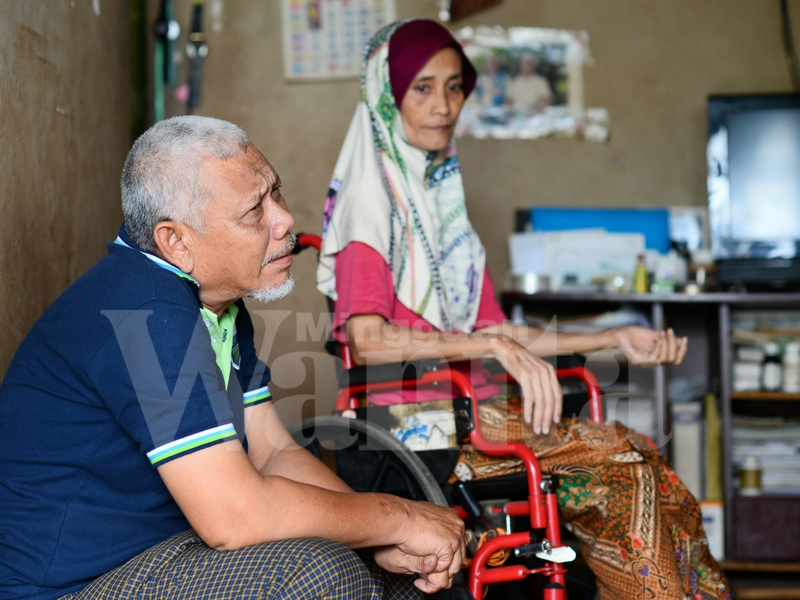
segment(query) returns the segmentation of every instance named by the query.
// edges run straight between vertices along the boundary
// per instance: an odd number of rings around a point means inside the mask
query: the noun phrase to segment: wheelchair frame
[[[492,456],[514,455],[523,462],[527,474],[528,496],[526,501],[508,501],[499,509],[509,516],[526,516],[530,519],[531,531],[498,535],[480,546],[473,558],[467,578],[467,585],[474,598],[481,600],[485,586],[489,584],[522,580],[535,573],[551,579],[544,587],[544,600],[566,600],[565,575],[567,571],[560,563],[547,561],[544,567],[530,569],[523,565],[489,566],[488,561],[493,554],[502,551],[517,551],[526,556],[554,550],[562,546],[556,497],[550,478],[543,477],[538,459],[526,444],[519,442],[493,443],[484,438],[479,429],[479,411],[472,382],[462,372],[431,363],[421,377],[415,379],[405,378],[349,383],[349,374],[357,370],[348,346],[341,343],[340,348],[344,369],[343,378],[347,383],[341,382],[334,409],[339,414],[361,407],[359,396],[368,391],[385,391],[450,383],[457,396],[469,399],[474,426],[469,433],[469,441],[477,450]],[[580,379],[586,387],[591,419],[597,423],[604,422],[602,399],[598,382],[592,373],[582,366],[556,370],[557,377]],[[297,252],[306,247],[313,247],[320,251],[321,237],[311,234],[299,234]],[[474,516],[474,511],[458,505],[452,507],[463,520]],[[537,542],[534,530],[545,530],[545,537],[541,542]],[[515,381],[507,374],[501,374],[500,380],[507,383]]]

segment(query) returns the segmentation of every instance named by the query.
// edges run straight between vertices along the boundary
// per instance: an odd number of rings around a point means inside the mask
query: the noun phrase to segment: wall
[[[121,219],[118,184],[120,171],[129,144],[128,63],[128,2],[80,0],[52,2],[25,2],[17,0],[0,0],[0,148],[0,284],[0,320],[4,325],[4,339],[0,347],[0,379],[5,372],[15,350],[35,320],[66,287],[105,254],[105,244],[113,239]]]
[[[512,229],[514,208],[535,205],[703,205],[705,201],[705,101],[708,93],[788,91],[790,82],[781,46],[778,0],[506,0],[498,6],[457,24],[523,25],[588,30],[594,65],[585,71],[586,106],[603,106],[610,111],[613,132],[607,145],[562,138],[522,142],[461,139],[459,147],[471,218],[488,251],[488,267],[501,285],[507,268],[506,234]],[[287,83],[282,77],[280,1],[210,0],[206,4],[221,8],[220,31],[213,31],[207,19],[210,53],[206,61],[204,99],[199,113],[229,119],[243,127],[280,173],[299,231],[319,232],[322,200],[358,96],[358,82]],[[291,420],[299,416],[305,396],[288,399],[293,387],[327,405],[335,385],[330,361],[316,360],[322,344],[311,341],[299,343],[296,318],[276,311],[296,310],[315,318],[325,309],[323,298],[315,291],[313,258],[300,256],[297,261],[298,289],[290,299],[259,309],[270,332],[279,326],[277,351],[267,342],[263,355],[273,363],[279,404]],[[398,17],[436,16],[433,0],[397,0]],[[308,353],[315,364],[317,379],[285,355],[294,352]],[[188,0],[176,4],[181,23],[188,23]],[[795,30],[800,34],[800,10],[794,9]],[[148,0],[153,20],[157,1]]]

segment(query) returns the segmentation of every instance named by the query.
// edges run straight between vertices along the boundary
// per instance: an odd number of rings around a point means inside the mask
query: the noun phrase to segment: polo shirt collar
[[[193,285],[192,290],[197,300],[204,323],[208,329],[212,346],[227,389],[231,366],[238,370],[240,366],[240,354],[235,323],[239,308],[234,304],[229,305],[223,314],[219,317],[209,309],[205,308],[199,298],[199,282],[188,274],[166,261],[142,248],[130,239],[123,223],[114,243],[118,245],[138,251],[158,266],[177,275]]]
[[[166,261],[142,248],[130,239],[123,223],[120,229],[118,235],[114,243],[126,247],[136,250],[163,269],[170,271],[190,282],[199,288],[199,282],[191,276]]]

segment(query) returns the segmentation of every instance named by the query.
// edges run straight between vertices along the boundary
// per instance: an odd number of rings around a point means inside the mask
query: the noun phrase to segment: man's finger
[[[414,582],[415,586],[422,590],[424,592],[430,594],[442,589],[451,587],[452,583],[452,579],[447,572],[439,573],[421,574]]]
[[[383,547],[385,548],[375,549],[376,560],[382,567],[387,568],[391,571],[404,574],[426,574],[435,570],[439,561],[435,555],[419,556],[404,552],[396,547]]]

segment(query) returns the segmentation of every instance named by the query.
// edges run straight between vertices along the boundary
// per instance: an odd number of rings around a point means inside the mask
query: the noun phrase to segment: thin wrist
[[[611,350],[618,349],[620,346],[618,334],[620,330],[618,329],[612,329],[600,332],[602,336],[599,343],[600,349],[605,350]]]
[[[496,359],[504,353],[507,348],[507,344],[512,339],[504,334],[498,334],[489,339],[489,348],[492,358]]]

